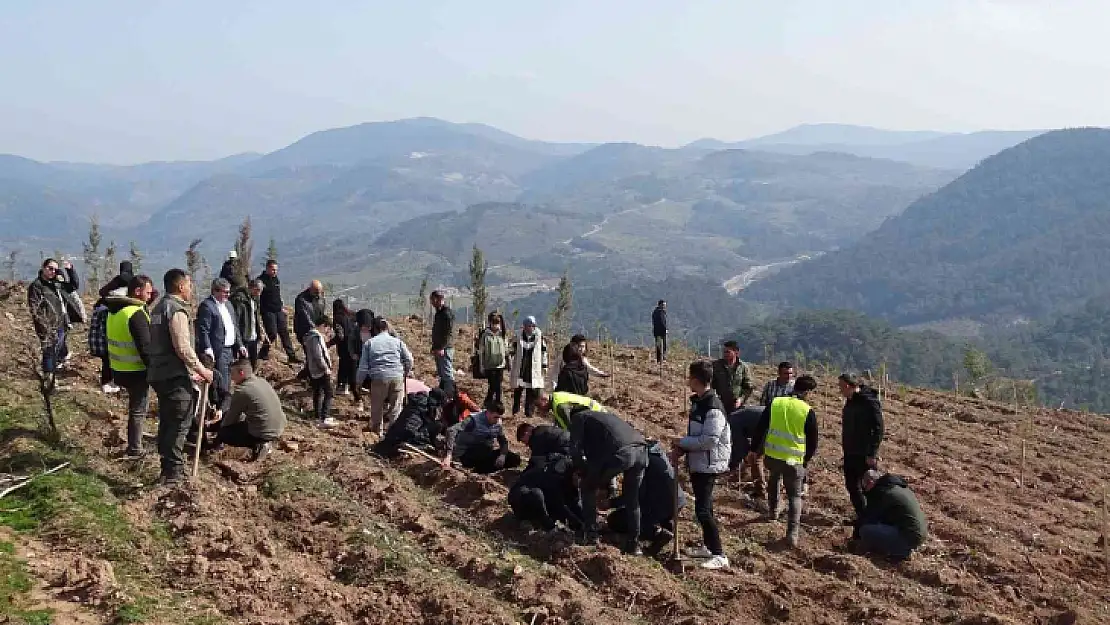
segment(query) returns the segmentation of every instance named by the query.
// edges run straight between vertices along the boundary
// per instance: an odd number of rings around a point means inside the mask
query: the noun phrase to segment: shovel
[[[194,479],[198,476],[201,451],[204,441],[205,419],[205,414],[208,403],[208,395],[210,383],[204,382],[201,386],[196,409],[194,415],[194,419],[198,420],[198,432],[195,446],[193,466],[191,475]]]

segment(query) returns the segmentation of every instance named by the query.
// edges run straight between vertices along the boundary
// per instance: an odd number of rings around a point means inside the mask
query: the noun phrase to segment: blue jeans
[[[859,527],[859,536],[867,551],[893,557],[902,560],[908,558],[912,550],[911,546],[896,527],[884,524],[866,524]]]
[[[54,373],[58,365],[65,361],[68,354],[67,337],[66,327],[62,326],[56,331],[56,335],[41,341],[42,347],[42,365],[44,373]]]
[[[454,349],[449,347],[444,350],[444,356],[435,355],[435,360],[437,375],[439,382],[439,388],[445,391],[454,386],[454,368],[453,364],[454,356]]]

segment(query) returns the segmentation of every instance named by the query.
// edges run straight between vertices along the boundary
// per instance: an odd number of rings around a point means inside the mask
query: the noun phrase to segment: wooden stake
[[[193,466],[191,475],[194,479],[198,476],[201,451],[204,440],[204,433],[206,417],[206,408],[208,404],[208,394],[210,383],[202,383],[200,390],[200,394],[196,411],[194,417],[199,419],[198,426],[198,433],[195,445]]]
[[[1021,462],[1019,484],[1020,487],[1024,488],[1024,486],[1026,467],[1027,445],[1024,435],[1021,442]]]
[[[1108,496],[1106,488],[1104,484],[1103,490],[1102,523],[1103,554],[1104,558],[1104,564],[1107,576],[1110,577],[1110,504],[1108,504]]]

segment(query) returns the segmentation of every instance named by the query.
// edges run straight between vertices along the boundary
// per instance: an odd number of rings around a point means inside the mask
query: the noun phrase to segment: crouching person
[[[465,467],[480,473],[492,473],[502,469],[520,466],[520,456],[509,451],[507,439],[503,432],[502,420],[504,408],[502,403],[495,400],[486,405],[486,409],[471,415],[465,420],[450,427],[446,432],[447,453],[442,462],[444,467],[448,467],[453,459]]]
[[[539,458],[554,454],[569,455],[570,451],[570,435],[566,430],[552,425],[545,425],[535,426],[526,422],[520,424],[517,429],[517,440],[528,447],[532,458]]]
[[[583,528],[581,507],[579,501],[579,492],[574,480],[573,464],[568,456],[556,453],[544,456],[533,456],[526,470],[513,485],[508,494],[508,502],[516,518],[522,523],[533,523],[547,531],[555,530],[557,522],[561,522],[573,531],[579,531]]]
[[[641,523],[639,492],[648,462],[647,443],[641,434],[615,414],[584,409],[574,414],[570,425],[571,455],[576,467],[583,475],[581,483],[584,520],[586,526],[583,538],[584,544],[597,544],[599,532],[596,499],[598,489],[609,485],[611,479],[623,474],[622,490],[620,499],[626,514],[627,537],[622,549],[626,554],[643,555],[638,543]]]
[[[216,443],[252,449],[252,461],[261,461],[272,451],[272,441],[277,440],[283,433],[287,423],[278,395],[265,379],[255,376],[249,360],[244,358],[237,361],[230,368],[231,379],[235,386],[228,411],[223,415]]]
[[[639,499],[641,514],[641,528],[639,538],[650,543],[645,553],[651,556],[658,555],[674,536],[674,521],[675,503],[673,499],[676,476],[673,466],[669,461],[664,448],[656,441],[648,448],[648,464],[639,492]],[[615,508],[608,514],[607,525],[610,530],[620,533],[628,533],[626,511],[622,508]],[[678,509],[685,506],[685,493],[678,489]]]
[[[923,544],[927,536],[927,521],[916,497],[903,478],[875,470],[869,470],[860,481],[866,498],[866,509],[857,526],[855,537],[857,547],[866,552],[884,555],[897,560],[907,560],[913,551]]]

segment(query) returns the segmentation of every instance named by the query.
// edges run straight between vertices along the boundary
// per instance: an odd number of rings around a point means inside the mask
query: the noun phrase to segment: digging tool
[[[672,487],[673,535],[672,542],[671,565],[677,572],[682,572],[683,568],[681,551],[679,545],[680,541],[679,524],[679,515],[680,511],[679,498],[679,481],[676,467],[675,476]]]
[[[198,420],[198,432],[195,445],[193,466],[191,475],[195,478],[198,476],[201,451],[204,439],[205,417],[205,409],[208,404],[208,395],[210,384],[206,382],[201,385],[196,409],[194,415],[194,419]]]

